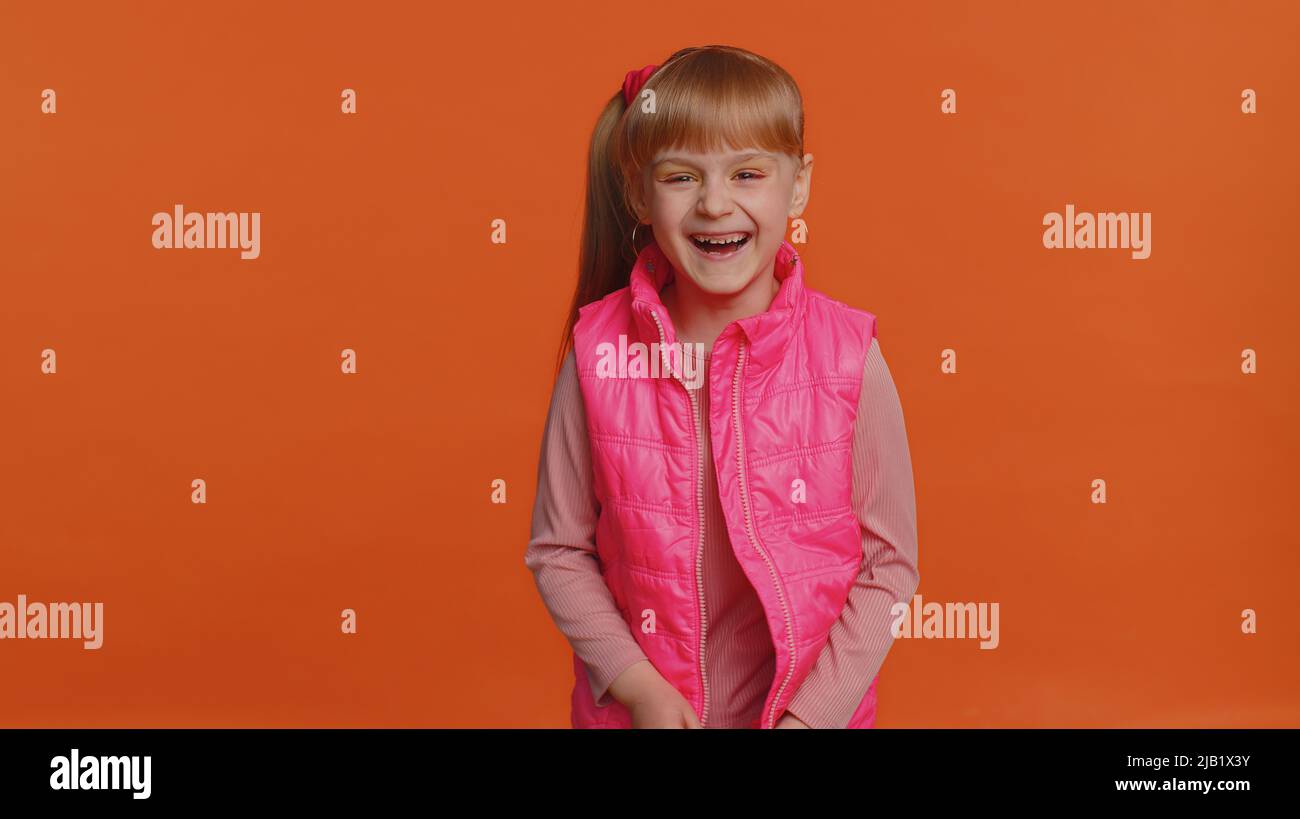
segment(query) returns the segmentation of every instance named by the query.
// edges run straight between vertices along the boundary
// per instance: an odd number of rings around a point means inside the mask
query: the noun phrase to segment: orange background
[[[130,4],[6,3],[0,15],[0,285],[0,600],[103,601],[105,647],[87,652],[74,640],[0,641],[0,726],[567,726],[571,656],[523,564],[556,343],[575,279],[587,143],[596,114],[627,72],[688,45],[737,44],[777,60],[805,93],[808,149],[816,158],[804,258],[810,285],[878,315],[880,342],[903,400],[916,480],[923,599],[1000,603],[1001,646],[986,652],[973,640],[897,640],[882,670],[879,726],[1300,726],[1296,496],[1298,130],[1300,13],[1294,3],[1131,3],[751,4],[742,15],[693,3],[470,4],[465,8],[369,3]],[[154,250],[150,217],[179,203],[188,210],[261,211],[261,258],[244,262],[234,250]],[[1044,250],[1042,216],[1070,204],[1080,211],[1152,211],[1152,258],[1134,261],[1127,250]],[[340,634],[341,609],[357,609],[359,634]],[[357,350],[359,374],[339,373],[341,349]],[[958,114],[939,114],[941,89],[957,90]],[[357,89],[358,114],[340,114],[341,89]],[[1256,89],[1259,114],[1240,113],[1241,89]],[[958,374],[939,372],[941,350],[958,350]],[[39,372],[44,347],[58,351],[58,375]],[[1240,633],[1242,609],[1258,611],[1259,634]],[[1245,347],[1259,352],[1259,374],[1239,372]],[[40,113],[41,89],[57,90],[58,114]],[[1108,481],[1108,503],[1089,503],[1092,479]],[[494,218],[508,220],[508,244],[489,242]],[[508,481],[508,504],[490,503],[492,479]],[[207,505],[190,503],[193,478],[208,481]]]

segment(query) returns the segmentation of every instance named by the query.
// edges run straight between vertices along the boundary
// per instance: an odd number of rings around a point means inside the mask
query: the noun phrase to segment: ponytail
[[[598,118],[589,147],[587,166],[588,183],[580,251],[578,282],[565,325],[556,366],[558,372],[572,343],[572,333],[582,306],[600,299],[626,285],[639,250],[633,248],[631,238],[637,219],[627,205],[622,171],[616,165],[612,155],[612,144],[614,133],[627,106],[620,89],[608,102]],[[646,230],[636,231],[644,235]]]

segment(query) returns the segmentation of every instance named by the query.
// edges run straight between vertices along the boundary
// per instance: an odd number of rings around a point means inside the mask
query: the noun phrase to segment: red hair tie
[[[649,64],[638,70],[634,69],[627,72],[623,86],[623,94],[626,104],[630,106],[651,74],[657,69],[659,65]]]

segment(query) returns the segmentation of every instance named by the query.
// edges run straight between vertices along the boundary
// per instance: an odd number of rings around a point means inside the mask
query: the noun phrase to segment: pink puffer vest
[[[775,651],[775,675],[755,727],[773,728],[814,664],[841,609],[863,560],[861,529],[851,504],[853,430],[866,356],[875,331],[875,317],[804,286],[802,265],[792,244],[782,242],[773,269],[781,288],[766,312],[730,323],[714,343],[709,371],[709,429],[721,503],[734,553],[764,607]],[[627,286],[581,308],[574,332],[575,360],[587,415],[595,493],[599,503],[596,543],[602,575],[634,637],[656,669],[690,702],[703,726],[709,727],[708,680],[703,660],[709,625],[701,580],[704,503],[698,402],[672,367],[675,332],[658,292],[676,274],[660,248],[653,242],[641,251]],[[630,712],[619,701],[596,705],[582,661],[575,654],[572,723],[575,728],[631,727]],[[643,377],[606,377],[610,349],[636,351],[638,342],[661,357],[656,378],[630,365],[626,371]],[[875,724],[876,677],[846,727],[865,728]]]

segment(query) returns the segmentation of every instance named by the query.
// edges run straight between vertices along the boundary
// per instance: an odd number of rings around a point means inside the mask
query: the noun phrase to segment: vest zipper
[[[693,419],[694,454],[697,470],[695,493],[697,498],[698,538],[696,553],[696,581],[698,608],[700,623],[700,643],[698,664],[700,685],[702,693],[702,708],[698,718],[702,727],[707,726],[709,703],[709,693],[705,660],[705,643],[707,631],[707,614],[702,580],[705,515],[703,491],[704,482],[703,459],[700,454],[701,440],[701,418],[698,398],[694,392],[687,387],[681,377],[674,372],[673,376],[687,393],[692,407]],[[651,308],[650,313],[657,325],[661,343],[660,350],[664,365],[668,366],[665,333],[656,311]],[[681,355],[685,355],[684,346]]]
[[[768,716],[768,728],[774,728],[776,719],[776,708],[793,673],[796,663],[796,652],[788,607],[773,565],[767,554],[759,545],[755,536],[749,503],[744,463],[743,432],[740,417],[739,401],[741,380],[745,357],[745,343],[742,339],[739,344],[738,360],[733,385],[733,420],[737,444],[737,461],[740,493],[745,519],[746,532],[751,543],[765,561],[781,606],[790,653],[789,668],[773,700],[772,707]]]

